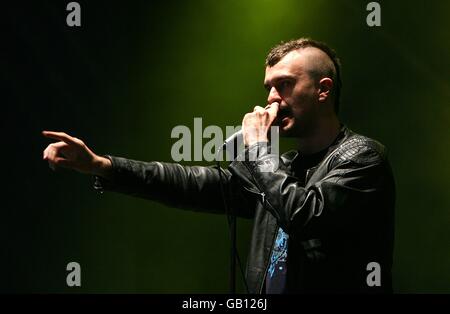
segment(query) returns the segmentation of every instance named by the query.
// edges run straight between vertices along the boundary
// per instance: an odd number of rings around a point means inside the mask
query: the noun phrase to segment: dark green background
[[[67,1],[33,1],[3,8],[2,19],[6,24],[2,47],[3,114],[2,129],[3,176],[1,227],[2,250],[0,288],[6,292],[68,292],[211,293],[228,291],[228,235],[225,217],[177,210],[152,202],[111,193],[99,195],[92,190],[92,178],[67,171],[52,172],[41,158],[43,149],[51,142],[40,135],[42,129],[61,130],[83,139],[94,151],[136,159],[170,161],[171,129],[177,125],[193,126],[193,117],[203,117],[203,125],[238,125],[246,111],[265,103],[266,95],[262,85],[265,55],[272,46],[281,41],[306,36],[326,42],[339,53],[343,66],[342,120],[354,130],[379,140],[388,147],[397,185],[396,230],[394,286],[396,292],[450,292],[450,170],[448,157],[450,140],[449,19],[450,1],[379,1],[382,7],[382,27],[366,26],[366,1],[205,0],[201,1],[81,1],[82,28],[70,28],[65,25]],[[82,288],[66,287],[66,264],[72,261],[80,262],[82,270]],[[246,258],[251,221],[239,220],[239,245],[242,258]],[[284,141],[283,148],[293,144]]]

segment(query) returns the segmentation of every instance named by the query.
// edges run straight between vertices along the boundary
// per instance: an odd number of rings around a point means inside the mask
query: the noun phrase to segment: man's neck
[[[334,115],[320,120],[315,129],[309,137],[301,138],[298,140],[298,144],[299,150],[301,154],[308,155],[313,154],[319,152],[324,149],[331,145],[338,135],[340,131],[341,127],[340,123],[337,117]]]

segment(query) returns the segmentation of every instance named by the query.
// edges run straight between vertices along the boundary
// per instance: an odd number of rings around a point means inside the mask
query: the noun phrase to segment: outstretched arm
[[[96,176],[95,188],[99,190],[108,190],[157,201],[169,206],[213,213],[225,213],[225,207],[222,199],[221,182],[228,201],[228,205],[234,209],[239,216],[249,218],[253,217],[254,203],[241,195],[240,189],[234,187],[237,182],[228,170],[220,169],[220,175],[217,167],[185,166],[176,163],[146,162],[111,156],[100,156],[96,154],[81,140],[61,132],[44,131],[42,135],[61,141],[49,145],[44,151],[43,159],[48,161],[51,168],[62,167],[71,169],[84,173]]]

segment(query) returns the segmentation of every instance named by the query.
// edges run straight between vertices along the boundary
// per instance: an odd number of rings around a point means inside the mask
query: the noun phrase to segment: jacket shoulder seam
[[[341,163],[347,161],[351,161],[359,163],[375,163],[384,161],[386,158],[386,148],[382,144],[375,140],[361,135],[356,134],[343,143],[337,148],[333,154],[334,163]]]

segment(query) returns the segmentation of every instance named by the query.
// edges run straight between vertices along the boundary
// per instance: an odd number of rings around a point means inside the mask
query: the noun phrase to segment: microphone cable
[[[222,170],[220,166],[220,158],[216,158],[217,163],[217,167],[219,175],[219,182],[223,203],[227,218],[229,233],[233,248],[235,256],[236,257],[241,274],[245,287],[247,294],[249,294],[249,290],[248,285],[242,265],[237,246],[236,236],[237,232],[237,218],[234,214],[234,227],[232,224],[232,220],[233,218],[227,203],[222,174]],[[233,257],[231,268],[233,270],[236,262]],[[232,278],[233,284],[236,278]],[[223,154],[223,151],[218,151]],[[235,286],[231,288],[235,289]],[[233,276],[236,274],[232,274]]]

